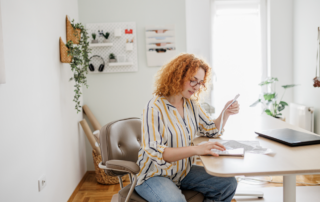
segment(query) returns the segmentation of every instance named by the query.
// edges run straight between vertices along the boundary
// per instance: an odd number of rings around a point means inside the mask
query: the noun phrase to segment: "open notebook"
[[[224,151],[222,151],[215,149],[210,150],[216,153],[220,155],[218,156],[241,156],[243,157],[245,152],[244,149],[245,148],[240,148],[236,149],[227,149]]]

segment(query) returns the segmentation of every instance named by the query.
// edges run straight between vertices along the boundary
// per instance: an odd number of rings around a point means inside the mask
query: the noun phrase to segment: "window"
[[[266,10],[265,1],[261,0],[239,0],[235,1],[221,0],[213,0],[212,7],[212,62],[215,75],[213,79],[214,88],[212,95],[212,103],[216,110],[215,117],[218,117],[227,101],[233,99],[236,94],[240,93],[239,102],[241,106],[240,114],[256,115],[261,113],[260,107],[252,108],[248,108],[252,103],[256,101],[261,93],[261,88],[258,84],[267,76],[266,52]]]

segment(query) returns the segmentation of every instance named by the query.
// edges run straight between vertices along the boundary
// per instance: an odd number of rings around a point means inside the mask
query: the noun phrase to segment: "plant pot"
[[[63,63],[71,63],[72,59],[71,55],[68,56],[68,49],[62,40],[60,36],[59,42],[60,48],[60,61]]]
[[[101,42],[106,43],[110,43],[110,40],[108,39],[103,39],[103,41]]]
[[[67,43],[70,39],[73,43],[74,44],[79,44],[80,39],[81,35],[81,31],[80,29],[76,29],[76,30],[72,27],[71,23],[68,18],[68,15],[66,18],[66,31]]]
[[[91,43],[96,43],[100,42],[96,39],[97,40],[92,40]]]
[[[109,63],[116,63],[117,61],[117,59],[109,59]]]
[[[280,120],[281,120],[285,122],[286,121],[285,117],[273,117]]]

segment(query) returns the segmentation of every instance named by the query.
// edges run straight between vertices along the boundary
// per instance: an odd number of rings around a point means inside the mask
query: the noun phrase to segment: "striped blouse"
[[[204,111],[199,104],[192,100],[184,98],[184,120],[180,115],[177,109],[163,96],[158,96],[151,99],[147,104],[143,111],[142,118],[142,140],[141,147],[139,151],[137,164],[140,166],[140,171],[137,176],[138,180],[137,185],[141,184],[148,179],[155,176],[162,176],[171,179],[176,185],[180,186],[180,183],[190,170],[191,169],[191,165],[194,161],[194,157],[185,158],[178,161],[169,163],[164,160],[162,155],[166,147],[175,148],[189,146],[192,144],[193,140],[196,135],[212,137],[217,137],[218,130],[215,126],[215,124]]]

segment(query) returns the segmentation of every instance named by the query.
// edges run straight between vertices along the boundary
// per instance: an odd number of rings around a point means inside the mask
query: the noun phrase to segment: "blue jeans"
[[[202,193],[205,197],[204,201],[227,202],[231,201],[235,193],[237,186],[237,180],[233,177],[217,177],[210,175],[205,171],[204,167],[196,165],[192,165],[190,172],[187,175],[181,182],[180,190],[173,182],[173,181],[165,177],[157,176],[150,178],[140,185],[135,187],[135,191],[142,197],[146,200],[152,202],[186,202],[185,198],[181,191],[181,189],[193,190]]]

